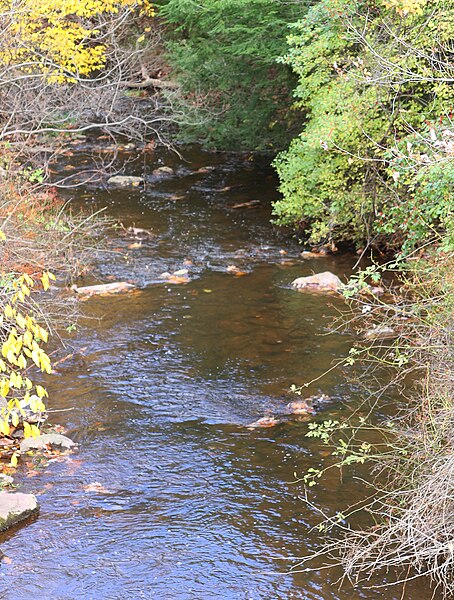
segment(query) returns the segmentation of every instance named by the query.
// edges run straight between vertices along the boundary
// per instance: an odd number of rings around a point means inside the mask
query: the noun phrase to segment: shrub
[[[451,2],[423,0],[403,4],[392,2],[382,4],[367,1],[324,0],[311,8],[306,17],[295,24],[288,39],[289,51],[282,61],[293,68],[299,80],[295,93],[297,107],[308,115],[302,132],[275,161],[281,182],[282,199],[273,208],[279,223],[300,225],[312,243],[344,240],[396,248],[404,244],[407,250],[425,241],[444,228],[452,213],[453,131],[451,119],[453,70],[449,47],[454,31],[454,9]]]

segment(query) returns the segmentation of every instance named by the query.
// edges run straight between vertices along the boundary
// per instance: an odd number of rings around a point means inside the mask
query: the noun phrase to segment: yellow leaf
[[[46,407],[44,403],[42,401],[38,401],[36,404],[36,410],[39,412],[44,412],[46,411]]]
[[[32,433],[30,424],[26,421],[23,422],[24,432],[24,437],[27,438],[32,437]]]
[[[31,353],[31,357],[33,361],[37,367],[40,367],[40,358],[39,353],[37,349],[36,349]]]
[[[12,349],[9,349],[7,352],[6,357],[8,361],[12,364],[16,364],[16,357]]]
[[[11,458],[10,465],[13,467],[17,467],[18,461],[18,457],[17,453],[13,453],[12,457]]]
[[[2,379],[0,383],[0,396],[4,397],[5,398],[9,392],[10,388],[10,385],[8,380],[4,379]]]
[[[18,313],[15,318],[17,325],[23,329],[27,328],[26,327],[26,320],[21,313]]]
[[[49,275],[47,272],[43,272],[41,279],[44,291],[46,291],[48,290],[50,286],[49,279]]]
[[[48,397],[48,394],[45,388],[44,389],[41,385],[37,385],[36,388],[37,395],[42,399],[44,396]]]
[[[17,366],[22,369],[26,369],[27,365],[27,362],[24,355],[22,354],[21,353],[17,360]]]
[[[31,347],[33,340],[33,336],[31,332],[30,331],[26,331],[23,336],[23,340],[25,345],[29,347]]]
[[[16,411],[11,414],[11,421],[13,426],[16,427],[19,423],[19,417]]]
[[[39,336],[46,344],[48,340],[48,332],[44,329],[41,327],[39,327]]]
[[[34,282],[33,280],[28,274],[24,273],[22,276],[22,280],[30,287],[32,287],[34,286]]]
[[[4,232],[1,229],[0,231],[0,239],[1,241],[5,241],[6,240],[6,236]]]

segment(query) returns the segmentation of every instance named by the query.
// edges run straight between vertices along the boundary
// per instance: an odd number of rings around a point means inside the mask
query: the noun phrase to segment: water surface
[[[127,227],[142,227],[153,233],[138,239],[121,229],[109,233],[108,247],[84,283],[131,280],[140,290],[124,296],[91,299],[84,304],[85,317],[74,335],[68,336],[66,353],[84,351],[59,367],[59,374],[46,381],[54,410],[53,421],[68,427],[81,450],[65,461],[53,463],[34,477],[24,477],[22,490],[38,493],[42,512],[36,521],[3,536],[1,548],[12,560],[0,566],[0,597],[10,599],[138,599],[347,600],[400,599],[403,590],[395,586],[378,589],[339,587],[337,571],[294,572],[295,558],[320,547],[316,506],[332,514],[366,493],[351,472],[341,482],[335,470],[311,494],[312,508],[302,501],[303,487],[294,479],[308,468],[325,464],[324,448],[307,438],[307,420],[292,418],[272,429],[250,430],[246,425],[266,415],[281,414],[289,400],[288,387],[316,379],[350,349],[351,335],[330,332],[332,318],[343,306],[339,298],[295,292],[289,285],[295,277],[325,270],[348,275],[356,257],[345,256],[303,260],[299,244],[288,234],[270,225],[270,201],[276,198],[276,182],[264,158],[204,153],[192,148],[182,158],[166,153],[151,154],[127,164],[126,173],[145,175],[146,189],[122,190],[85,186],[66,193],[75,206],[107,207],[107,213]],[[315,419],[338,418],[353,411],[363,399],[361,391],[342,372],[334,371],[309,386],[308,393],[325,393],[332,399],[322,405]],[[158,277],[162,272],[187,268],[192,281],[185,285],[170,285]],[[430,592],[419,584],[407,587],[407,597],[417,600],[430,597]],[[158,179],[151,172],[163,163],[176,169],[173,177]],[[251,199],[261,201],[255,208],[232,208]],[[239,277],[226,271],[231,264],[248,273]],[[75,155],[73,164],[80,165],[85,157]]]

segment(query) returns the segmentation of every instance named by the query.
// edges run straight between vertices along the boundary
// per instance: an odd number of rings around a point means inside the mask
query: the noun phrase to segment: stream
[[[277,198],[276,180],[266,158],[210,153],[191,147],[181,157],[161,150],[126,163],[125,174],[145,176],[145,188],[124,189],[87,186],[64,191],[75,207],[101,208],[125,226],[148,229],[152,233],[136,236],[120,228],[109,233],[108,246],[82,284],[131,280],[140,288],[131,294],[91,298],[83,303],[84,315],[75,332],[65,334],[66,353],[76,353],[45,381],[50,397],[51,421],[65,426],[80,451],[37,472],[18,474],[22,491],[36,493],[42,510],[36,520],[1,535],[0,547],[11,561],[0,564],[0,597],[10,600],[133,599],[194,600],[314,600],[401,599],[402,589],[379,579],[380,588],[340,586],[338,569],[298,572],[296,558],[320,548],[321,534],[314,528],[320,520],[317,508],[332,514],[368,493],[353,471],[344,473],[342,482],[335,468],[311,492],[311,506],[303,502],[304,486],[296,480],[309,468],[326,464],[326,446],[306,437],[308,420],[341,419],[362,404],[363,392],[342,372],[335,370],[308,386],[307,394],[327,394],[314,416],[285,418],[277,427],[251,430],[246,426],[264,416],[281,415],[290,399],[289,386],[315,380],[348,352],[353,339],[349,333],[330,332],[332,319],[344,305],[338,297],[297,292],[289,286],[295,277],[327,270],[347,277],[357,257],[349,255],[302,259],[300,246],[289,234],[270,224],[271,201]],[[190,283],[177,285],[161,280],[160,274],[188,268]],[[430,599],[431,591],[418,581],[407,585],[407,597],[416,600]],[[70,161],[78,168],[89,160],[82,146]],[[153,170],[164,165],[174,168],[174,175],[155,176]],[[253,200],[259,201],[251,207],[232,208]],[[231,265],[246,274],[240,276],[226,269]]]

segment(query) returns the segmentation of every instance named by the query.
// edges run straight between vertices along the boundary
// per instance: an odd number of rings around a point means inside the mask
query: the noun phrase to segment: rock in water
[[[174,170],[170,167],[166,166],[162,166],[153,170],[152,175],[155,177],[166,177],[173,176],[174,174]]]
[[[37,513],[39,510],[38,502],[35,496],[31,494],[2,492],[0,494],[0,531],[7,529],[13,525]]]
[[[328,271],[309,276],[297,278],[292,283],[292,287],[299,289],[305,289],[317,291],[339,291],[343,285],[341,280],[334,274]]]
[[[180,269],[173,273],[165,272],[159,275],[159,278],[166,281],[167,283],[178,284],[182,284],[189,283],[190,281],[189,273],[187,269]]]
[[[396,337],[398,335],[395,330],[388,326],[377,326],[364,332],[363,336],[367,339],[384,339]]]
[[[145,180],[141,177],[133,176],[126,176],[116,175],[118,176],[113,176],[108,179],[107,183],[112,186],[125,187],[137,187],[143,184]]]
[[[77,445],[69,438],[60,434],[43,434],[36,437],[27,438],[21,441],[20,446],[20,452],[26,452],[30,450],[45,450],[49,446],[58,446],[64,449],[71,449]]]
[[[264,417],[246,426],[250,429],[263,428],[268,428],[273,427],[281,423],[281,421],[280,420],[275,418],[276,417]]]
[[[311,414],[315,414],[315,410],[311,404],[311,399],[298,399],[300,400],[295,400],[289,403],[286,407],[290,414],[299,415]]]
[[[81,287],[73,286],[72,289],[78,294],[86,296],[99,295],[106,295],[126,292],[136,289],[134,285],[126,282],[113,282],[115,283],[102,284],[90,286],[85,286]]]

